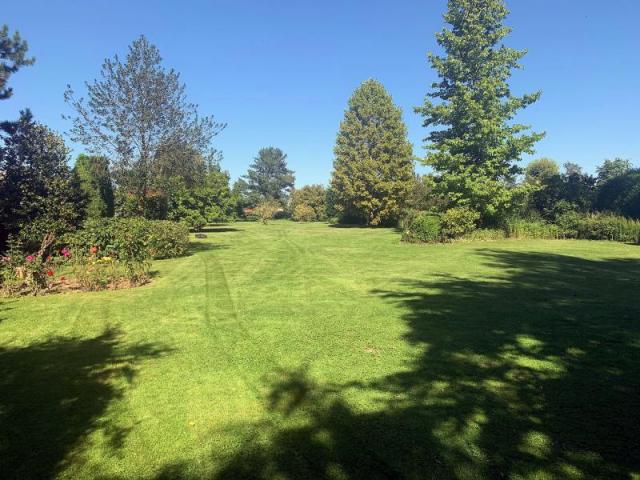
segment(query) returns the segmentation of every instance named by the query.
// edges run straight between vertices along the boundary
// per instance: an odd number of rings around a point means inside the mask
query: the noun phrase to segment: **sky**
[[[103,59],[126,54],[127,46],[142,33],[158,46],[165,66],[177,69],[186,85],[189,99],[199,105],[199,111],[229,125],[214,142],[223,154],[222,166],[234,179],[244,174],[260,148],[274,145],[287,153],[289,166],[296,172],[296,186],[328,182],[332,169],[334,141],[349,97],[362,81],[374,77],[383,83],[402,110],[416,156],[424,157],[423,140],[427,133],[413,107],[420,105],[435,76],[426,59],[427,52],[440,52],[434,36],[444,25],[445,0],[325,0],[321,1],[233,0],[188,1],[100,0],[14,0],[3,3],[0,21],[21,32],[37,62],[9,78],[15,95],[0,103],[0,119],[15,118],[25,106],[32,110],[36,119],[63,134],[71,126],[61,115],[71,113],[62,96],[68,83],[80,94],[84,92],[84,82],[97,79]],[[514,30],[504,42],[509,46],[529,51],[522,61],[524,68],[514,73],[511,84],[515,94],[542,90],[541,100],[518,115],[517,120],[547,134],[530,158],[549,157],[560,163],[577,162],[590,172],[606,158],[623,157],[640,164],[640,0],[506,0],[510,13],[505,23]],[[82,151],[82,146],[69,143],[74,156]]]

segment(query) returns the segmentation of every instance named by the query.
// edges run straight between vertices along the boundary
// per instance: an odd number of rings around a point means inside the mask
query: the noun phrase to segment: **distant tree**
[[[312,207],[304,203],[298,203],[293,210],[291,218],[295,221],[306,222],[312,222],[318,220],[317,214]]]
[[[104,157],[80,154],[76,160],[74,170],[80,182],[80,186],[84,193],[88,201],[86,211],[87,218],[92,218],[111,217],[114,213],[114,195],[109,167],[109,160]]]
[[[326,200],[327,194],[326,190],[323,185],[315,184],[303,186],[302,188],[293,190],[289,206],[291,212],[293,217],[297,206],[304,205],[310,208],[313,213],[312,218],[310,218],[309,212],[305,210],[304,214],[306,221],[321,220],[325,220],[327,216]]]
[[[27,249],[36,249],[47,232],[59,235],[74,228],[83,220],[86,201],[81,189],[78,178],[68,166],[68,151],[62,139],[46,127],[35,122],[30,112],[25,110],[17,122],[6,122],[1,125],[3,134],[0,150],[0,219],[0,250],[4,248],[8,235],[20,235]]]
[[[606,159],[601,166],[596,167],[597,178],[596,179],[598,185],[601,185],[611,179],[625,174],[633,168],[631,161],[627,159],[616,158],[612,160]]]
[[[269,220],[273,219],[276,214],[281,208],[280,203],[274,200],[270,199],[271,200],[264,200],[259,203],[254,210],[254,212],[261,220],[263,224],[267,224]]]
[[[512,94],[508,84],[512,70],[520,67],[518,62],[527,52],[503,46],[502,40],[511,30],[502,24],[508,12],[502,0],[449,0],[445,21],[452,26],[436,35],[437,42],[444,50],[445,56],[429,55],[430,62],[440,78],[433,86],[423,106],[415,110],[424,117],[424,126],[433,128],[425,140],[428,153],[425,163],[436,171],[439,191],[447,194],[454,205],[468,206],[481,213],[484,224],[496,222],[514,207],[514,200],[522,196],[514,186],[514,177],[522,170],[516,165],[524,153],[532,153],[534,144],[544,136],[540,133],[524,133],[530,127],[512,122],[517,112],[538,100],[540,93],[527,94],[519,97]],[[440,100],[435,104],[429,98]]]
[[[32,65],[36,60],[32,57],[27,57],[28,45],[26,41],[22,39],[20,35],[17,31],[11,36],[7,25],[3,25],[0,29],[0,100],[9,98],[13,94],[13,89],[7,86],[9,78],[12,74],[17,72],[23,66],[27,66]]]
[[[432,174],[421,175],[416,174],[406,202],[406,208],[411,210],[428,211],[438,211],[443,210],[447,203],[446,196],[436,190],[436,183]]]
[[[217,167],[212,167],[210,171],[206,173],[202,184],[194,187],[189,187],[181,180],[179,185],[172,187],[172,194],[169,200],[168,211],[168,218],[175,221],[185,221],[190,228],[197,231],[207,224],[227,220],[234,215],[234,200],[229,185],[229,176],[227,172],[222,171]]]
[[[547,158],[540,158],[529,163],[525,169],[525,182],[532,184],[543,184],[548,179],[560,174],[560,169],[558,165],[554,160]]]
[[[370,79],[362,83],[351,96],[336,140],[334,166],[331,182],[335,206],[344,221],[364,223],[368,225],[375,225],[393,223],[398,217],[407,199],[413,180],[413,164],[412,147],[407,138],[407,129],[402,120],[402,113],[380,82]]]
[[[599,210],[614,212],[631,218],[640,219],[640,169],[632,169],[620,175],[615,176],[602,184],[597,191],[596,208]]]
[[[249,195],[256,199],[263,201],[273,200],[284,206],[290,192],[293,188],[295,179],[294,172],[288,169],[286,161],[287,157],[280,148],[270,147],[260,149],[257,156],[249,168],[247,174],[243,177],[246,181]]]
[[[148,215],[147,203],[163,197],[164,183],[177,172],[184,177],[185,166],[181,162],[202,161],[212,163],[216,161],[216,152],[211,145],[212,140],[226,125],[214,122],[213,117],[202,117],[197,114],[197,106],[187,101],[184,86],[175,70],[164,70],[158,49],[143,36],[133,42],[124,61],[117,56],[103,62],[100,79],[87,84],[88,102],[76,97],[70,86],[65,93],[65,99],[76,113],[70,133],[72,139],[87,146],[92,153],[108,156],[113,162],[112,174],[121,192],[139,215]]]

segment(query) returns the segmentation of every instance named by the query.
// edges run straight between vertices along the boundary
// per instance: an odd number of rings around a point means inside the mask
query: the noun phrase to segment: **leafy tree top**
[[[7,25],[3,25],[0,29],[0,100],[9,98],[12,94],[13,90],[7,84],[9,77],[23,66],[32,65],[36,60],[32,57],[27,57],[28,45],[26,41],[22,39],[20,35],[17,31],[11,36]]]
[[[520,169],[512,162],[519,159],[523,153],[533,153],[533,145],[544,135],[539,133],[524,134],[528,126],[512,122],[517,112],[538,100],[540,92],[517,96],[512,94],[508,82],[513,69],[521,68],[519,61],[527,52],[507,47],[501,42],[511,30],[502,24],[508,12],[502,0],[449,0],[444,20],[452,26],[436,34],[437,41],[444,50],[444,56],[429,54],[429,60],[441,80],[432,84],[432,91],[428,94],[423,106],[415,110],[424,116],[424,126],[434,128],[426,138],[428,153],[426,162],[442,173],[466,173],[479,175],[491,180],[511,180]]]
[[[284,202],[293,188],[295,179],[294,172],[288,169],[286,161],[287,156],[281,149],[273,147],[267,147],[259,150],[258,154],[249,168],[247,174],[243,177],[246,179],[248,191],[255,196],[263,200],[272,200],[280,202]]]
[[[604,183],[613,178],[624,175],[632,169],[633,165],[629,159],[617,158],[611,159],[606,159],[601,166],[596,167],[597,181],[600,184]]]

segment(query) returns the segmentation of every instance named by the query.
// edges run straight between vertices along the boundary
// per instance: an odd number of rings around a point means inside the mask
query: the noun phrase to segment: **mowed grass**
[[[388,229],[336,228],[321,224],[274,223],[267,225],[243,223],[212,227],[206,240],[195,241],[190,256],[154,263],[154,282],[133,290],[68,294],[0,301],[0,478],[135,479],[266,478],[289,479],[337,478],[535,479],[640,478],[640,247],[608,242],[566,241],[509,241],[425,246],[400,244],[398,233]]]

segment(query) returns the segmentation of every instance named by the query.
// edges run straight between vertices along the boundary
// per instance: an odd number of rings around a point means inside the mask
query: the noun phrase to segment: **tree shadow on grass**
[[[195,240],[197,241],[190,241],[188,249],[186,255],[189,256],[197,253],[222,249],[229,248],[229,246],[225,244],[216,244],[206,241],[201,241]]]
[[[123,395],[126,384],[133,380],[140,362],[167,354],[168,349],[149,343],[121,346],[119,330],[111,329],[94,338],[58,338],[24,347],[0,348],[0,476],[4,479],[36,479],[53,478],[67,463],[76,461],[73,451],[96,429],[103,429],[111,447],[116,449],[122,446],[127,430],[102,419],[110,403]]]
[[[244,229],[228,226],[225,224],[219,224],[217,225],[212,225],[206,226],[198,230],[198,233],[221,233],[234,232],[243,231]]]
[[[224,460],[216,478],[412,478],[463,479],[496,478],[526,479],[551,478],[573,479],[596,478],[630,479],[640,471],[640,306],[636,298],[640,285],[640,260],[589,260],[561,255],[483,250],[480,260],[496,267],[496,276],[478,279],[443,276],[432,281],[406,279],[395,290],[371,292],[397,305],[408,328],[405,340],[422,352],[399,371],[373,382],[318,386],[304,371],[281,372],[276,380],[269,382],[268,416],[237,454]],[[179,478],[188,470],[172,464],[161,478]],[[348,403],[355,393],[369,397],[366,408]]]

